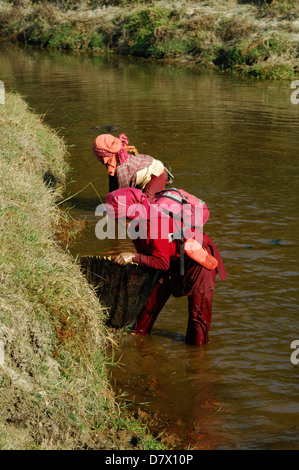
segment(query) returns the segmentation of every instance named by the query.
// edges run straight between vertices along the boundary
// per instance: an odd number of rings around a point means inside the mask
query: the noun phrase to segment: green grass
[[[293,9],[298,6],[298,4],[297,0],[290,0],[286,1],[282,0],[276,0],[273,2],[269,3],[265,0],[264,4],[262,6],[262,10],[267,11],[272,11],[282,13],[288,13]]]
[[[279,80],[283,79],[292,81],[296,76],[293,69],[285,65],[274,65],[270,67],[266,67],[263,65],[257,65],[255,66],[251,66],[243,69],[241,72],[242,75],[252,76],[256,78],[265,79]]]
[[[220,69],[227,70],[262,79],[283,79],[290,80],[295,79],[298,73],[292,66],[279,60],[286,53],[294,47],[285,36],[272,35],[269,39],[261,35],[255,41],[251,41],[246,38],[236,44],[228,46],[224,43],[219,46],[217,51],[215,47],[213,61]],[[271,61],[274,56],[275,60]]]

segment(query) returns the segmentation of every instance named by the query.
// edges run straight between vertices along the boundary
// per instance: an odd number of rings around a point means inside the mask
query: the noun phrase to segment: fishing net
[[[149,268],[142,267],[133,262],[126,265],[121,265],[108,258],[104,258],[97,256],[83,256],[81,260],[82,271],[89,282],[93,285],[101,303],[108,310],[107,317],[107,323],[116,328],[120,328],[129,325],[135,320],[153,291],[154,288],[161,275],[160,271]]]

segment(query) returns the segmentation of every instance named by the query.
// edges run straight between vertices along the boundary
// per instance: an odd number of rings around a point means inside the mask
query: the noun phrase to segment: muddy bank
[[[28,0],[23,2],[16,0],[2,2],[0,13],[0,37],[4,39],[40,46],[45,48],[87,51],[97,54],[117,54],[134,56],[143,58],[168,61],[205,68],[209,68],[262,78],[279,79],[295,79],[299,73],[299,25],[297,0],[284,1],[274,0],[267,2],[235,0],[222,1],[210,0],[203,2],[162,0],[152,3],[147,1],[135,2],[128,0],[117,0],[110,2],[103,0],[85,1],[81,2],[74,0],[66,2],[54,1],[33,2]]]
[[[116,339],[106,327],[104,319],[105,311],[66,248],[78,227],[67,213],[59,209],[56,203],[62,197],[68,166],[65,159],[67,152],[63,141],[34,114],[30,111],[20,96],[6,93],[5,104],[0,105],[1,146],[0,153],[1,270],[0,295],[0,448],[4,450],[19,449],[128,449],[161,448],[161,442],[153,439],[143,424],[125,413],[119,405],[109,383],[108,366],[113,367],[106,348],[116,347]]]

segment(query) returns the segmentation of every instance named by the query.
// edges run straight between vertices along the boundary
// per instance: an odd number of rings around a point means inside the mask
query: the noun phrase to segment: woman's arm
[[[133,256],[133,261],[136,262],[142,266],[147,266],[154,269],[166,271],[169,269],[170,263],[170,244],[168,239],[155,239],[149,241],[149,249],[150,255],[140,254],[138,253]]]
[[[119,189],[118,181],[116,177],[116,176],[109,175],[109,192],[112,192],[118,189]]]

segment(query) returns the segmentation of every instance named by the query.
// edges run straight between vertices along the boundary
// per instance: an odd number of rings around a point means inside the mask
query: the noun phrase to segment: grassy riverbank
[[[113,449],[158,448],[162,445],[153,439],[142,425],[120,409],[109,384],[107,347],[114,341],[104,324],[104,312],[90,287],[82,276],[79,268],[65,248],[61,246],[60,241],[71,236],[70,229],[73,225],[69,216],[58,208],[56,202],[61,196],[68,167],[65,160],[66,150],[63,141],[48,128],[39,117],[32,113],[19,95],[6,94],[5,104],[0,105],[1,146],[0,151],[0,211],[1,215],[0,334],[1,359],[0,370],[0,449]]]
[[[291,79],[298,77],[299,71],[299,8],[297,0],[282,1],[278,0],[259,1],[251,0],[209,0],[197,2],[190,0],[160,0],[156,2],[125,0],[69,0],[65,2],[58,0],[45,1],[17,0],[3,0],[0,5],[0,38],[27,43],[53,49],[59,49],[89,51],[93,53],[114,53],[158,60],[165,60],[228,71],[260,78]]]

